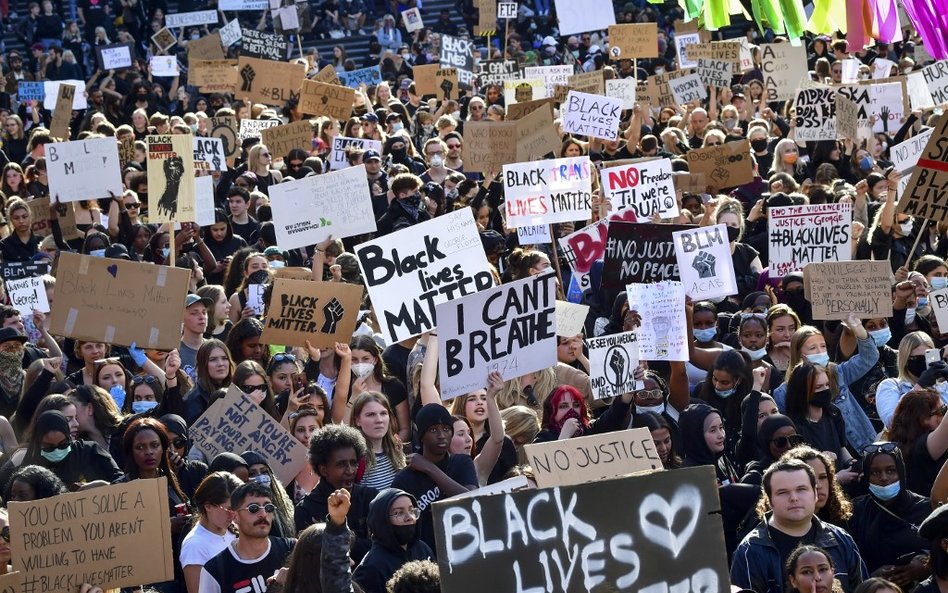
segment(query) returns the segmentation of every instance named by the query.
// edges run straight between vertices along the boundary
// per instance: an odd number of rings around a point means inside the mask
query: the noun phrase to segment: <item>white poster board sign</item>
[[[508,228],[530,225],[548,224],[587,219],[591,217],[591,207],[593,167],[588,157],[584,156],[503,165],[503,180]]]
[[[242,30],[238,19],[234,19],[219,30],[222,45],[225,49],[231,46],[242,38]]]
[[[557,335],[561,337],[573,337],[583,333],[584,328],[589,309],[589,305],[578,304],[567,301],[562,301],[558,300],[556,303],[556,312],[557,318],[556,327]]]
[[[635,91],[636,89],[636,80],[631,78],[615,79],[605,80],[605,86],[606,96],[621,100],[623,111],[634,108],[636,97]]]
[[[663,281],[650,284],[635,283],[627,286],[629,310],[638,312],[642,319],[642,325],[634,330],[638,337],[640,360],[689,361],[688,341],[692,338],[688,334],[684,307],[685,297],[684,287],[680,281]]]
[[[417,7],[401,12],[406,31],[410,33],[422,29],[424,25],[421,14]]]
[[[634,210],[637,220],[648,220],[657,213],[662,220],[679,216],[679,210],[675,190],[670,159],[663,158],[602,169],[600,175],[604,196],[612,205],[613,212],[629,209]]]
[[[782,277],[791,272],[803,269],[809,262],[848,261],[852,259],[851,227],[852,223],[852,206],[848,203],[776,207],[768,210],[768,222],[770,273],[772,277]]]
[[[602,399],[616,396],[636,390],[640,383],[634,379],[634,373],[639,364],[639,346],[637,333],[631,331],[588,339],[590,371],[590,383],[593,399]]]
[[[688,58],[686,48],[691,45],[700,44],[701,40],[700,33],[694,32],[692,33],[684,33],[676,34],[674,39],[675,43],[676,51],[678,57],[679,69],[691,69],[697,67],[697,60]]]
[[[616,25],[615,10],[612,0],[555,0],[556,13],[559,19],[559,32],[561,36],[571,35],[608,29],[610,25]]]
[[[28,318],[32,316],[34,310],[46,313],[51,312],[43,280],[39,277],[28,277],[19,279],[11,279],[6,281],[6,289],[11,305],[19,311],[22,318]]]
[[[562,125],[563,131],[572,134],[600,138],[606,140],[618,140],[618,130],[623,104],[622,100],[604,96],[574,91],[569,91],[565,105],[561,105],[563,120]]]
[[[195,211],[195,221],[200,227],[209,226],[215,224],[215,218],[214,187],[213,178],[209,175],[199,176],[194,178]]]
[[[72,110],[80,110],[88,108],[86,93],[86,85],[84,80],[64,80],[62,81],[44,81],[44,91],[45,95],[43,103],[43,107],[52,112],[56,106],[56,102],[59,92],[59,86],[62,84],[67,84],[75,86]]]
[[[519,245],[526,245],[547,244],[552,243],[550,232],[550,226],[545,224],[541,224],[517,227],[518,239]]]
[[[61,203],[83,200],[106,198],[111,194],[121,196],[123,191],[117,142],[111,137],[47,144],[45,150],[51,196],[57,196]]]
[[[689,230],[674,232],[673,236],[681,281],[687,295],[696,301],[735,295],[738,291],[726,226],[721,223],[713,226],[701,227]]]
[[[183,27],[189,27],[207,24],[208,25],[215,25],[218,21],[218,15],[216,10],[205,10],[175,14],[169,13],[165,15],[165,25],[168,29]]]
[[[349,148],[356,148],[364,151],[369,150],[374,150],[381,155],[382,151],[382,142],[377,140],[358,138],[350,138],[336,135],[333,139],[330,156],[330,170],[338,170],[347,168],[350,166],[347,160],[345,151]]]
[[[150,59],[151,72],[153,76],[160,77],[177,77],[180,73],[176,56],[159,55],[161,56],[152,56]]]

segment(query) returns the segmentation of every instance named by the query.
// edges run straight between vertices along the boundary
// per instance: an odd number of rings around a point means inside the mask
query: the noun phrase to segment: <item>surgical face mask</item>
[[[916,308],[907,308],[905,315],[905,324],[909,324],[913,323],[916,317]]]
[[[900,491],[900,480],[886,486],[881,486],[870,483],[869,488],[870,493],[875,497],[881,500],[887,501],[892,499],[898,495]]]
[[[823,353],[811,354],[806,355],[807,360],[812,364],[821,366],[826,367],[829,362],[829,357],[828,353],[824,352]]]
[[[90,250],[89,255],[90,255],[94,257],[105,257],[105,249],[97,249],[95,250]]]
[[[170,253],[170,248],[166,247],[161,249],[161,253],[163,258],[167,259],[169,257]]]
[[[401,53],[401,55],[402,59],[407,61],[410,57],[410,54],[407,52],[403,52],[405,53]]]
[[[461,119],[461,115],[460,111],[456,111],[451,113],[452,117],[454,117],[455,120],[459,120]]]
[[[732,129],[736,127],[737,123],[737,119],[735,118],[726,118],[723,120],[724,126],[728,129]]]
[[[926,297],[919,297],[917,300],[916,309],[923,309],[928,306],[930,300]]]
[[[789,165],[793,165],[797,163],[798,157],[798,153],[788,153],[783,156],[784,162]]]
[[[930,279],[930,284],[934,290],[938,290],[948,288],[948,277],[939,277],[937,276]]]
[[[660,404],[655,406],[640,406],[636,405],[636,413],[643,413],[652,412],[658,414],[663,414],[665,410],[665,404]]]
[[[435,168],[439,168],[443,166],[444,163],[444,159],[440,154],[436,154],[429,158],[429,163],[431,167]]]
[[[200,34],[198,33],[192,33],[191,38],[191,40],[196,40],[200,39]]]
[[[48,461],[52,463],[58,463],[64,460],[68,456],[71,451],[71,443],[62,448],[58,448],[51,451],[41,451],[41,456]]]
[[[699,342],[703,343],[707,343],[713,341],[715,337],[717,332],[716,328],[712,328],[702,329],[693,328],[693,335],[695,339]]]
[[[434,128],[434,124],[422,124],[422,129],[425,134],[428,134],[432,132]]]
[[[392,126],[393,133],[396,132],[400,131],[404,129],[404,127],[403,123],[398,122],[400,123],[394,123]]]
[[[756,350],[752,350],[742,346],[741,350],[750,356],[751,360],[756,361],[760,360],[767,355],[767,349],[766,347]]]
[[[877,347],[881,347],[888,343],[892,336],[890,328],[886,327],[881,329],[870,332],[868,332]]]
[[[134,414],[141,414],[149,411],[153,409],[158,405],[158,401],[136,401],[132,403],[132,410]]]
[[[190,124],[189,127],[192,133],[192,134],[196,134],[198,130],[199,127],[198,124]]]
[[[279,269],[284,267],[285,265],[283,261],[277,260],[271,260],[273,261],[269,261],[269,268],[274,269]]]
[[[859,162],[859,166],[862,171],[868,171],[872,169],[873,163],[873,159],[869,156],[864,156]]]
[[[266,487],[270,487],[271,483],[271,477],[267,474],[259,474],[252,479],[257,483],[262,485]]]
[[[903,236],[911,235],[914,226],[913,221],[910,219],[906,221],[901,223],[900,224],[900,229]]]
[[[725,390],[719,390],[715,388],[715,393],[720,397],[725,399],[733,395],[736,391],[736,387]]]
[[[660,75],[665,73],[665,68],[661,67],[657,67],[659,68],[655,68],[655,73],[656,75]]]
[[[375,363],[356,363],[351,365],[351,369],[354,374],[358,377],[363,379],[367,377],[373,373],[375,367]]]

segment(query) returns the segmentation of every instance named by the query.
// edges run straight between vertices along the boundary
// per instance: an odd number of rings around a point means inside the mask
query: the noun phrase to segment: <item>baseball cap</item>
[[[378,123],[380,121],[379,120],[378,116],[374,113],[369,112],[365,114],[361,117],[362,121],[366,121],[374,123]]]
[[[202,297],[196,294],[187,294],[186,299],[185,309],[197,303],[201,303],[205,305],[206,308],[210,308],[214,303],[208,298]]]
[[[375,150],[371,149],[365,151],[363,155],[363,162],[367,162],[374,159],[381,160],[381,155]]]

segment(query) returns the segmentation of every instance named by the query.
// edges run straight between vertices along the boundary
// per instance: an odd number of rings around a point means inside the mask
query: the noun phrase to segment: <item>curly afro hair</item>
[[[386,584],[386,593],[441,593],[441,588],[439,568],[437,564],[429,560],[410,561],[396,571]]]
[[[333,451],[348,448],[354,449],[359,460],[363,459],[367,452],[364,436],[356,429],[346,425],[337,425],[333,424],[322,427],[312,435],[309,446],[309,459],[311,467],[319,474],[318,467],[327,464]]]

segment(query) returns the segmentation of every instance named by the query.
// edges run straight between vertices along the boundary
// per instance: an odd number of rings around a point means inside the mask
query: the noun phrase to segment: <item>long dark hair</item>
[[[169,454],[171,447],[171,440],[165,427],[160,421],[149,417],[141,417],[130,423],[123,437],[123,450],[125,457],[125,472],[131,480],[139,478],[140,468],[136,465],[133,452],[135,439],[138,434],[149,430],[156,433],[162,446],[162,452],[159,462],[159,474],[168,478],[169,484],[182,501],[188,501],[187,497],[182,490],[178,482],[177,477],[170,463]]]
[[[226,215],[222,208],[215,208],[214,212],[215,216],[214,224],[224,223],[226,227],[224,242],[229,242],[233,237],[233,229],[230,220]],[[205,242],[219,243],[213,238],[210,228],[214,225],[209,225],[202,228],[202,236]]]
[[[227,347],[224,343],[216,339],[209,339],[204,342],[198,350],[196,358],[197,385],[208,394],[213,393],[216,389],[229,386],[232,380],[234,371],[234,365],[233,360]],[[220,384],[215,384],[211,379],[208,373],[208,366],[211,353],[216,349],[221,349],[225,354],[229,361],[229,373],[227,378]]]
[[[742,416],[741,411],[741,402],[753,390],[753,383],[752,366],[748,355],[738,350],[731,350],[722,353],[714,362],[712,369],[708,371],[700,391],[695,395],[722,413],[723,418],[729,420],[725,423],[731,428],[740,426]],[[713,381],[713,375],[715,371],[722,371],[727,373],[734,379],[736,391],[729,397],[723,398],[716,393]]]
[[[215,505],[229,504],[231,495],[242,483],[238,478],[229,472],[217,471],[208,474],[201,482],[195,492],[193,501],[197,516],[205,516],[204,506],[208,504]]]
[[[941,404],[941,400],[937,392],[927,389],[916,389],[904,395],[899,401],[892,419],[891,427],[884,432],[885,440],[896,443],[902,451],[903,457],[908,457],[912,455],[915,442],[929,432],[927,428],[922,425],[922,421],[927,420],[931,415]]]
[[[263,323],[258,319],[253,317],[249,317],[240,320],[232,326],[226,340],[226,345],[230,352],[231,356],[235,363],[239,364],[251,359],[245,359],[242,353],[242,345],[245,340],[256,337],[261,337],[264,329]],[[264,346],[263,353],[263,357],[259,364],[264,368],[268,367],[270,359],[269,348]]]
[[[323,593],[320,583],[320,559],[322,547],[323,534],[325,530],[325,524],[318,523],[305,528],[299,535],[288,564],[288,571],[283,589],[288,592],[299,593]]]

